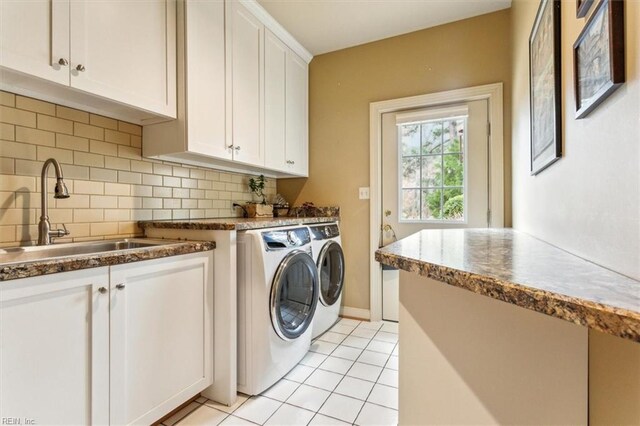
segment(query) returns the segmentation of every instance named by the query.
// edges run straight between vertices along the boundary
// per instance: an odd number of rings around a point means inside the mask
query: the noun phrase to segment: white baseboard
[[[370,310],[352,307],[345,306],[341,306],[340,311],[340,315],[352,318],[360,319],[365,320],[370,320]]]

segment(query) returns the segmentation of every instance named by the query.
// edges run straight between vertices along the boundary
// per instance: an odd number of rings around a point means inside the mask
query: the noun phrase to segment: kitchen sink
[[[33,246],[15,247],[0,249],[0,265],[16,263],[32,262],[36,261],[49,260],[61,257],[97,254],[101,253],[133,249],[166,245],[175,244],[175,241],[165,240],[141,239],[120,239],[116,240],[107,240],[73,243],[57,244],[42,246]]]

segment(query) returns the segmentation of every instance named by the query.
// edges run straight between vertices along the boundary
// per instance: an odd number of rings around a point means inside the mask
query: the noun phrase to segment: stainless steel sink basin
[[[120,239],[116,240],[109,240],[49,245],[45,246],[29,246],[0,249],[0,265],[16,263],[31,262],[45,260],[49,260],[61,257],[96,254],[100,253],[149,247],[173,244],[177,243],[175,241],[144,239]]]

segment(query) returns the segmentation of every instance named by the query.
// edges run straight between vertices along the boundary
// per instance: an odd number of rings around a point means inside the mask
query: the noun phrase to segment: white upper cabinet
[[[181,115],[186,118],[187,130],[185,137],[188,151],[225,159],[232,159],[232,150],[227,147],[225,136],[226,117],[225,108],[225,49],[224,0],[206,2],[186,0],[184,7],[184,20],[180,22],[179,29],[181,33],[179,39],[184,55],[179,57],[184,64],[180,71],[187,78],[181,85],[180,92],[184,94],[186,109]],[[185,88],[181,86],[187,83]]]
[[[70,10],[70,32],[71,36],[70,53],[71,87],[166,116],[176,117],[176,83],[175,62],[169,63],[168,58],[175,58],[175,35],[168,34],[169,22],[175,33],[176,11],[175,1],[165,0],[88,1],[71,1]]]
[[[69,0],[36,0],[32,1],[16,0],[1,0],[0,5],[0,65],[6,68],[61,84],[69,85]]]
[[[249,0],[211,0],[205,1],[185,0],[178,4],[178,120],[145,126],[143,134],[143,156],[238,172],[262,173],[270,177],[287,177],[308,176],[308,89],[308,63],[312,56],[276,22],[257,2]]]
[[[308,64],[267,29],[265,35],[265,92],[264,99],[265,117],[264,121],[265,131],[265,167],[272,169],[282,171],[289,174],[301,176],[308,176],[308,113]]]
[[[265,135],[265,167],[281,171],[285,171],[287,167],[285,151],[285,144],[286,132],[285,125],[286,103],[286,87],[287,47],[268,29],[265,33],[264,59],[265,63],[264,71],[265,75],[265,94],[264,99],[265,123],[264,127]]]
[[[289,49],[287,56],[286,69],[286,129],[285,150],[286,162],[290,173],[303,176],[308,176],[308,64]]]
[[[176,19],[176,0],[129,0],[109,1],[85,0],[1,0],[0,5],[0,88],[9,91],[129,121],[144,123],[176,117],[176,51],[175,47]]]
[[[228,94],[227,114],[230,119],[230,131],[227,139],[228,145],[232,147],[234,161],[259,166],[264,165],[264,147],[262,131],[263,117],[262,99],[263,95],[263,42],[264,24],[242,4],[236,1],[229,1],[227,5],[227,87]]]

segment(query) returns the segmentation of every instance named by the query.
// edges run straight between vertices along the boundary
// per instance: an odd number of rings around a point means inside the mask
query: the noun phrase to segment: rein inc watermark
[[[36,423],[35,419],[30,418],[26,417],[1,417],[0,420],[0,425],[36,425]]]

